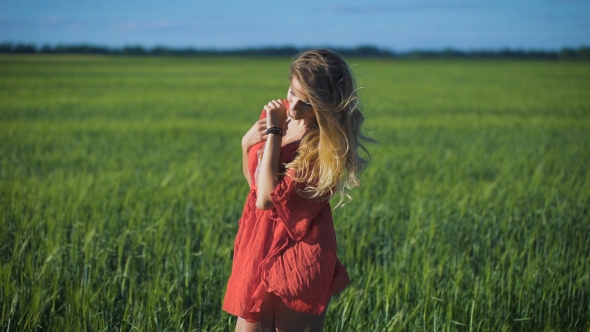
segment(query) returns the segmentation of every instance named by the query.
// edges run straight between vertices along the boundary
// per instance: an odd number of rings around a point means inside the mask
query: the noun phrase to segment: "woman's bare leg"
[[[235,332],[305,332],[322,332],[329,303],[331,299],[327,301],[324,311],[319,315],[312,315],[294,311],[286,306],[279,297],[269,292],[266,295],[261,306],[261,310],[259,314],[259,321],[254,323],[250,323],[238,316]]]
[[[254,323],[250,323],[245,320],[244,318],[240,317],[239,316],[236,323],[235,332],[258,332],[259,328],[259,324],[258,322]]]
[[[273,293],[267,292],[265,296],[261,305],[261,310],[259,314],[260,332],[276,332],[275,325],[275,301],[274,297],[277,297]]]
[[[259,314],[259,321],[254,323],[247,322],[244,318],[238,316],[235,332],[275,332],[274,317],[274,307],[275,303],[272,293],[267,293],[265,297],[262,302]]]
[[[286,306],[279,297],[275,296],[275,317],[276,330],[279,332],[322,332],[329,303],[331,299],[328,299],[324,311],[319,315],[312,315],[294,311]]]

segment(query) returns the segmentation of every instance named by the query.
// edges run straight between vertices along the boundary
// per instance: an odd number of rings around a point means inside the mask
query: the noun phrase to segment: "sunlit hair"
[[[297,78],[314,110],[318,126],[311,127],[300,143],[297,157],[285,168],[297,171],[290,175],[296,182],[307,183],[306,188],[300,191],[299,195],[312,199],[329,199],[336,193],[340,194],[340,199],[336,207],[343,205],[344,199],[351,200],[348,190],[360,185],[359,176],[369,162],[359,156],[360,148],[369,154],[360,141],[376,142],[361,133],[361,127],[365,119],[360,110],[361,106],[357,93],[356,83],[351,69],[339,55],[329,50],[310,50],[300,54],[292,61],[290,69],[290,79]]]

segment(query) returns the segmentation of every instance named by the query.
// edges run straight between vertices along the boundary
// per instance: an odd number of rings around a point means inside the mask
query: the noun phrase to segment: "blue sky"
[[[236,48],[254,46],[341,46],[346,47],[369,44],[398,51],[417,49],[439,49],[449,47],[461,49],[494,49],[498,48],[553,49],[590,45],[590,0],[455,0],[343,1],[304,0],[294,1],[203,1],[173,0],[163,1],[141,0],[0,0],[0,42],[23,42],[39,44],[64,44],[87,43],[109,46],[142,45],[149,47],[159,45],[174,47]]]

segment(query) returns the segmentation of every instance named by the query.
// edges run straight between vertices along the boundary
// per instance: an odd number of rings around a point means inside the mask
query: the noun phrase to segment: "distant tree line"
[[[158,56],[162,55],[185,56],[292,56],[306,49],[289,46],[273,47],[255,47],[224,50],[191,48],[176,48],[160,46],[148,48],[138,45],[117,48],[87,44],[71,45],[44,45],[40,47],[33,44],[17,43],[8,43],[0,43],[0,53],[21,54],[88,54],[123,55],[151,55]],[[520,49],[478,50],[465,51],[454,49],[432,50],[416,50],[404,52],[398,52],[373,46],[360,46],[351,48],[335,47],[329,48],[347,57],[370,57],[424,59],[525,59],[548,60],[590,60],[590,47],[570,48],[563,48],[559,50],[524,50]]]

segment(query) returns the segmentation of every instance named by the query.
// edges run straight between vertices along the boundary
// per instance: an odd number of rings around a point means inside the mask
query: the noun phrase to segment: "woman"
[[[360,111],[354,78],[349,67],[339,55],[326,49],[303,52],[290,64],[290,85],[287,100],[273,100],[265,106],[260,118],[242,139],[243,155],[243,171],[250,188],[234,245],[233,265],[222,309],[238,317],[236,331],[313,331],[322,331],[327,307],[332,295],[344,289],[350,283],[347,271],[336,256],[336,240],[329,200],[336,191],[341,195],[340,204],[344,197],[350,199],[345,190],[359,185],[358,177],[367,163],[358,155],[358,148],[364,149],[359,140],[370,140],[360,132],[364,119]]]

